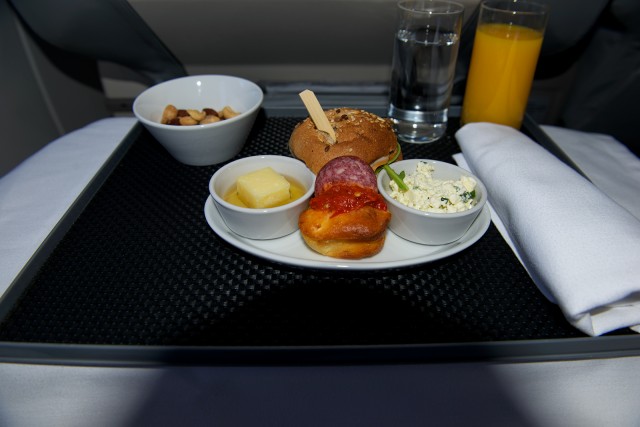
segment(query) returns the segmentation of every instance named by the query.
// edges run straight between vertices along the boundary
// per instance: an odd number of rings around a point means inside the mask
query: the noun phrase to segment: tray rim
[[[394,364],[423,364],[480,362],[503,363],[530,363],[602,359],[640,356],[640,336],[611,336],[533,340],[389,345],[249,346],[166,346],[24,343],[0,342],[0,363],[24,363],[33,364],[112,367],[116,366],[137,367],[170,366],[285,366],[289,365],[306,366],[369,364],[383,365]]]

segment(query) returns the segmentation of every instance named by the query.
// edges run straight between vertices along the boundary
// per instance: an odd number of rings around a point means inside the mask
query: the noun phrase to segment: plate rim
[[[327,257],[326,262],[302,257],[295,257],[284,254],[280,254],[259,246],[262,241],[245,238],[234,233],[226,226],[213,201],[210,194],[204,203],[204,215],[209,226],[218,236],[233,246],[250,254],[278,263],[298,267],[302,267],[326,270],[377,270],[407,267],[432,262],[457,254],[477,242],[487,231],[491,222],[491,214],[488,206],[484,207],[467,232],[457,241],[444,245],[439,245],[443,250],[421,256],[387,262],[371,261],[367,259],[359,260],[349,260]],[[411,242],[395,235],[394,236],[407,246],[408,250],[418,250],[425,247],[433,248],[435,246],[427,246]],[[290,238],[291,235],[267,241],[272,242]],[[310,255],[319,256],[308,247]],[[298,230],[293,233],[299,235],[300,231]],[[393,233],[390,229],[386,233]]]

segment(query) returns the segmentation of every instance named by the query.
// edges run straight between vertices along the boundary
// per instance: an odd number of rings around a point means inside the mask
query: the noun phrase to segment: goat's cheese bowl
[[[392,215],[389,228],[395,234],[411,242],[427,245],[440,245],[452,243],[461,238],[467,231],[481,212],[487,201],[487,192],[483,183],[473,174],[455,165],[440,161],[427,159],[408,159],[391,164],[392,174],[404,175],[404,182],[409,189],[405,191],[400,190],[387,170],[380,171],[378,175],[378,189],[385,200]]]

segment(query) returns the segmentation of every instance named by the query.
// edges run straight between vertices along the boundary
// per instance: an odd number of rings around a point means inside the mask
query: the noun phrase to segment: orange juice
[[[465,123],[484,121],[520,128],[526,107],[543,38],[543,32],[516,25],[490,23],[480,25],[476,32],[469,73],[464,98],[461,121]]]

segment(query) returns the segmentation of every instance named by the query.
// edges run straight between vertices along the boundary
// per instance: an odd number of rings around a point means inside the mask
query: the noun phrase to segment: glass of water
[[[413,143],[426,143],[435,141],[445,134],[460,38],[464,10],[464,6],[458,3],[436,0],[403,0],[398,3],[398,19],[392,64],[392,73],[390,87],[389,117],[393,120],[396,132],[400,140]]]

